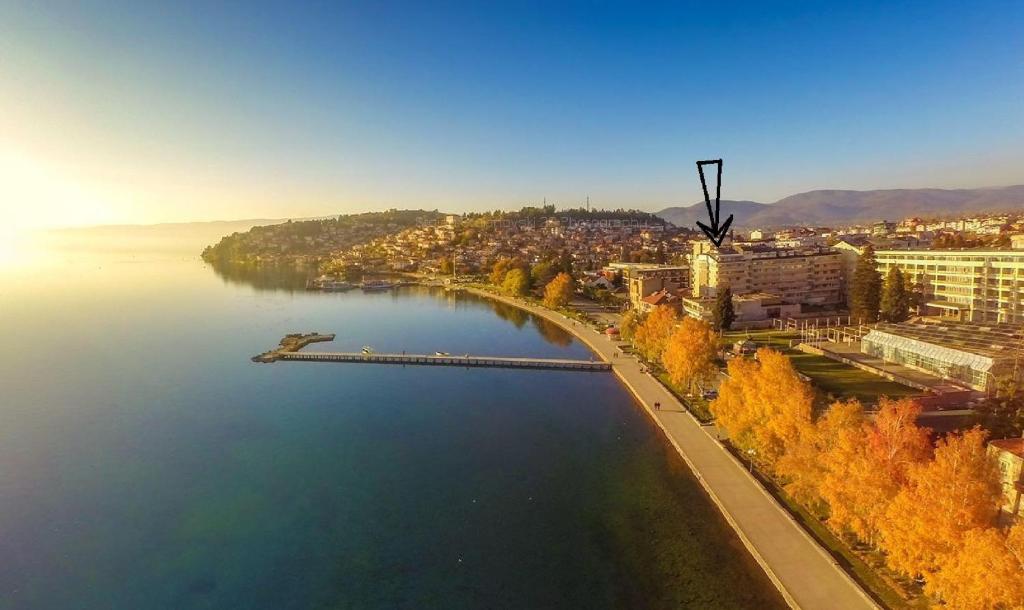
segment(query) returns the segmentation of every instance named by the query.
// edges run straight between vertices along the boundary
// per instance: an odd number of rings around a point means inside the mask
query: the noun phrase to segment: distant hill
[[[860,191],[848,190],[816,190],[789,196],[770,204],[750,201],[722,201],[722,215],[735,214],[734,226],[749,228],[761,228],[795,225],[829,225],[888,220],[893,221],[913,216],[930,217],[978,212],[1024,211],[1024,184],[1015,186],[971,189],[899,189]],[[707,222],[706,204],[702,201],[689,206],[665,208],[656,215],[678,226],[693,226],[698,219]]]

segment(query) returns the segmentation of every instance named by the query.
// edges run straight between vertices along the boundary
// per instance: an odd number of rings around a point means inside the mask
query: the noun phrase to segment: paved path
[[[471,289],[471,291],[515,305],[556,323],[579,338],[604,359],[612,363],[614,371],[652,418],[663,430],[754,557],[758,561],[792,607],[810,610],[873,608],[878,607],[861,589],[748,472],[746,468],[716,440],[714,426],[702,426],[664,386],[643,371],[635,358],[621,354],[616,356],[616,343],[589,327],[550,310]],[[653,402],[660,402],[662,410],[653,410]]]

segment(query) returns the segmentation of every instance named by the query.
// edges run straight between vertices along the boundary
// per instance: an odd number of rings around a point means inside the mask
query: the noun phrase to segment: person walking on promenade
[[[655,410],[659,410],[660,412],[660,402],[655,402],[654,405]]]

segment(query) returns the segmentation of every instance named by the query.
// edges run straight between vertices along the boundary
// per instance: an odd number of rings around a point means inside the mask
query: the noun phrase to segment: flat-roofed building
[[[928,373],[960,385],[981,391],[993,390],[995,378],[1010,374],[1019,369],[1015,364],[1023,364],[1021,350],[1024,345],[1024,335],[1020,325],[1005,324],[989,326],[950,321],[939,323],[907,322],[896,324],[879,323],[861,339],[861,352]]]
[[[750,293],[742,295],[733,295],[733,304],[736,317],[734,323],[735,327],[743,327],[756,326],[758,322],[766,322],[773,319],[790,317],[800,313],[801,308],[800,304],[792,304],[786,303],[776,295],[764,293]],[[710,322],[713,316],[714,309],[717,299],[713,297],[683,297],[682,302],[683,310],[687,315]]]
[[[893,266],[909,274],[911,281],[921,286],[924,299],[921,315],[932,315],[970,322],[1019,323],[1024,321],[1024,251],[1002,250],[877,250],[876,255],[879,270],[884,276]]]
[[[845,301],[842,279],[843,264],[841,254],[829,248],[783,249],[760,246],[734,246],[711,250],[697,242],[690,260],[692,293],[696,298],[716,296],[718,288],[730,287],[734,295],[761,293],[774,295],[784,303],[832,307],[842,305]]]
[[[989,441],[989,453],[996,459],[1000,473],[1003,496],[1001,508],[1002,515],[1010,521],[1024,519],[1024,438],[1010,438]]]

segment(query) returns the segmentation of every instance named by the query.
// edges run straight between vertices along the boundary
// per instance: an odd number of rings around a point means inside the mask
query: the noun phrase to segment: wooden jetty
[[[542,358],[444,355],[376,353],[372,352],[303,352],[297,351],[312,342],[330,341],[334,339],[334,335],[321,335],[317,333],[305,334],[291,334],[282,339],[280,346],[252,358],[252,362],[269,363],[280,361],[357,363],[471,367],[490,367],[505,368],[592,371],[611,371],[611,364],[603,361],[564,359],[546,359]]]

